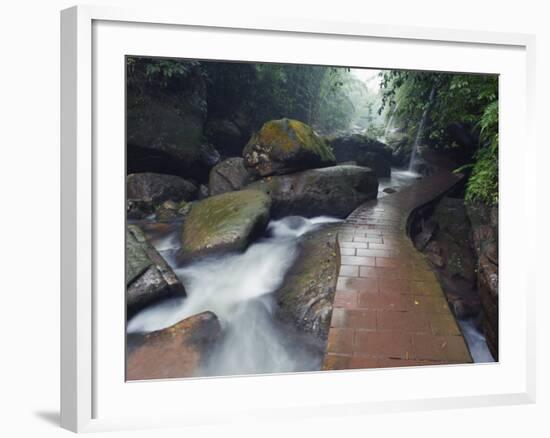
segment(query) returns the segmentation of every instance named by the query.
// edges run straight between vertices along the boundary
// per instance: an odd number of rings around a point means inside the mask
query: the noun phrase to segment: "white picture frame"
[[[226,21],[223,17],[190,15],[186,12],[151,9],[137,10],[89,6],[77,6],[61,12],[61,426],[75,432],[232,422],[251,418],[271,420],[282,415],[293,418],[378,412],[532,403],[535,397],[534,287],[529,265],[518,260],[514,248],[518,248],[506,232],[521,224],[535,227],[534,216],[528,216],[526,208],[509,209],[508,198],[520,199],[527,203],[534,199],[535,174],[526,172],[535,148],[532,125],[534,118],[534,35],[364,24],[360,23],[317,22],[291,17],[280,19],[269,17]],[[120,380],[120,361],[124,361],[124,352],[117,340],[107,340],[103,333],[119,324],[117,313],[123,300],[123,284],[114,280],[114,296],[120,285],[120,298],[111,308],[103,287],[111,277],[103,267],[106,262],[106,245],[112,245],[113,269],[117,267],[124,249],[117,233],[124,211],[119,195],[125,190],[120,158],[124,155],[124,142],[113,143],[117,158],[108,166],[96,146],[118,137],[105,134],[109,129],[123,132],[124,118],[120,111],[120,91],[109,87],[119,84],[125,72],[108,60],[120,58],[120,54],[181,55],[160,44],[163,37],[189,38],[194,32],[199,35],[187,57],[218,59],[238,59],[314,63],[348,64],[342,47],[372,45],[374,54],[378,43],[400,54],[391,65],[384,61],[370,65],[358,60],[354,66],[439,69],[446,70],[497,73],[502,75],[501,91],[510,92],[501,104],[501,238],[504,267],[517,262],[514,273],[501,275],[502,353],[500,363],[484,366],[421,367],[412,369],[328,372],[278,376],[261,376],[162,382],[126,383]],[[166,393],[169,403],[171,385],[185,387],[187,391],[219,391],[219,404],[197,397],[192,410],[182,407],[170,410],[161,404],[148,410],[146,416],[125,408],[132,398],[143,396],[144,401]],[[256,44],[244,44],[251,39],[265,41],[272,48],[299,43],[312,49],[308,60],[291,51],[271,50],[267,59],[258,53]],[[385,398],[375,383],[382,387],[389,378],[394,381],[434,382],[423,392],[413,385],[405,391],[389,391]],[[101,204],[119,206],[114,234],[105,235]],[[317,393],[285,399],[282,388],[300,387],[311,388],[321,386],[330,399],[320,399]],[[466,378],[481,382],[477,392],[457,384],[453,389],[437,384],[450,377],[458,379]],[[234,39],[242,55],[226,55],[235,48],[210,46],[200,38],[221,38]],[[505,294],[508,285],[522,292],[516,303],[518,316],[513,323],[508,316],[511,310]],[[506,152],[506,145],[521,138],[526,156],[515,161]],[[133,44],[143,44],[139,53],[128,51],[125,40],[121,33],[131,32]],[[258,397],[258,388],[271,393],[270,403],[260,398],[248,404],[244,397]],[[103,97],[108,91],[116,105],[109,115],[103,109],[107,103]],[[243,393],[224,409],[224,392]],[[415,50],[440,60],[412,59]],[[368,384],[374,394],[363,394],[351,389]],[[513,186],[506,180],[515,167],[518,184]],[[110,364],[105,353],[117,351],[121,356]],[[454,61],[444,54],[450,47],[458,53]],[[461,68],[462,57],[472,59],[466,68]],[[334,43],[332,54],[322,50]],[[512,119],[516,121],[511,128],[503,123]],[[147,38],[139,37],[148,28]]]

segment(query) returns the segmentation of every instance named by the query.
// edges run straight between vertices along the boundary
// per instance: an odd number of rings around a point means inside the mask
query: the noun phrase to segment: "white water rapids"
[[[319,369],[324,347],[317,345],[312,337],[302,335],[279,323],[273,314],[276,309],[274,293],[281,285],[285,275],[298,255],[298,238],[304,234],[339,220],[329,217],[320,217],[309,219],[293,216],[270,222],[265,237],[259,240],[242,253],[211,257],[183,267],[176,266],[174,254],[178,244],[176,231],[161,239],[152,242],[160,253],[165,257],[185,286],[187,298],[166,300],[141,311],[128,322],[127,333],[145,333],[171,326],[183,319],[206,310],[214,312],[218,317],[223,329],[223,338],[217,344],[200,374],[205,375],[220,375],[289,372],[313,370]]]

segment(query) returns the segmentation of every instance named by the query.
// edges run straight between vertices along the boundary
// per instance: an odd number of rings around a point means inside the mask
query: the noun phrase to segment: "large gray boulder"
[[[139,218],[145,216],[154,212],[157,207],[170,200],[174,202],[189,201],[196,199],[198,190],[197,186],[193,183],[177,176],[152,173],[139,173],[128,175],[126,179],[127,206],[128,216],[132,218]]]
[[[299,330],[313,334],[318,338],[326,341],[329,329],[338,272],[340,264],[340,252],[336,237],[339,225],[330,225],[302,236],[298,242],[299,256],[285,277],[284,283],[276,293],[277,300],[279,305],[279,317],[284,320],[291,321]]]
[[[335,163],[335,159],[329,144],[315,133],[311,127],[297,120],[284,118],[266,122],[259,131],[254,134],[246,145],[243,151],[244,165],[253,175],[263,176],[287,174],[300,170],[328,166]]]
[[[182,244],[180,256],[183,260],[218,253],[244,250],[253,239],[263,233],[269,220],[271,203],[271,198],[260,190],[242,190],[213,196],[194,203],[183,225],[181,240]]]
[[[170,61],[171,65],[149,58],[129,58],[128,64],[127,111],[127,164],[129,173],[164,171],[202,181],[207,180],[209,170],[219,159],[219,155],[204,139],[204,125],[207,113],[206,84],[200,64],[195,61]]]
[[[173,296],[185,296],[185,290],[183,285],[166,262],[149,242],[139,227],[135,225],[128,225],[126,231],[126,295],[127,315],[131,316],[140,310],[156,301]]]
[[[170,327],[143,335],[130,335],[127,362],[127,380],[135,380],[177,378],[197,376],[200,372],[200,368],[221,332],[221,327],[218,319],[214,313],[208,311],[187,318]]]
[[[243,187],[252,182],[254,179],[246,169],[244,165],[244,160],[240,157],[231,157],[215,165],[210,172],[209,181],[209,194],[214,195],[242,189]]]
[[[354,134],[335,137],[329,139],[334,154],[337,162],[341,163],[349,161],[355,161],[358,165],[369,167],[374,170],[377,176],[382,177],[389,177],[391,173],[392,150],[388,146],[381,142],[360,134]]]
[[[273,217],[281,217],[289,215],[298,215],[308,217],[327,215],[342,218],[346,217],[361,204],[377,197],[378,187],[378,181],[374,172],[369,168],[352,165],[341,165],[309,170],[287,175],[268,177],[247,186],[248,189],[261,190],[272,198],[273,203],[271,213]]]

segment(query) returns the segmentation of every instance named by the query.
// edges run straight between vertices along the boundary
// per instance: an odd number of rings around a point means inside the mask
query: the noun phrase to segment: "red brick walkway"
[[[448,172],[424,178],[411,186],[391,195],[366,203],[353,212],[342,226],[338,234],[341,253],[341,263],[334,303],[332,317],[323,369],[373,368],[416,365],[473,362],[457,323],[449,307],[435,275],[421,254],[415,249],[406,232],[408,217],[414,209],[434,199],[448,190],[461,178]]]

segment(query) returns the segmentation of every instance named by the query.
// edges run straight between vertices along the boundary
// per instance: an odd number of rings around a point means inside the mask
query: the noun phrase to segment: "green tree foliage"
[[[469,127],[479,135],[478,151],[474,154],[474,162],[467,166],[460,167],[459,171],[472,170],[467,185],[466,198],[469,202],[480,201],[492,204],[498,202],[498,77],[493,75],[457,74],[406,71],[386,71],[381,74],[382,102],[380,112],[389,107],[398,107],[396,115],[409,132],[410,138],[415,138],[423,112],[428,110],[428,117],[421,142],[434,149],[445,149],[459,147],[448,134],[448,125],[457,122]]]
[[[357,124],[367,127],[375,134],[373,120],[377,117],[374,95],[368,91],[363,82],[354,77],[349,68],[301,65],[204,61],[135,57],[127,57],[128,87],[141,87],[150,85],[160,92],[166,92],[172,87],[178,87],[180,83],[199,71],[207,83],[207,104],[209,117],[226,117],[230,114],[243,113],[255,128],[269,120],[285,117],[297,119],[312,126],[321,133],[328,134],[348,130],[350,125]]]

